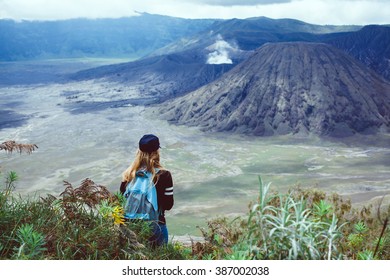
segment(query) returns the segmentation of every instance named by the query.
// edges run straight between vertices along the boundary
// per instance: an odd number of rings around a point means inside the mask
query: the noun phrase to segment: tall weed
[[[331,207],[322,203],[316,205],[315,209],[308,208],[305,199],[301,196],[298,200],[290,194],[270,194],[270,183],[264,184],[259,176],[259,198],[257,203],[253,205],[250,211],[248,219],[248,232],[246,237],[249,246],[247,252],[248,258],[259,259],[337,259],[341,256],[336,248],[341,236],[340,227],[336,215],[332,214],[331,218],[324,219],[331,212]]]

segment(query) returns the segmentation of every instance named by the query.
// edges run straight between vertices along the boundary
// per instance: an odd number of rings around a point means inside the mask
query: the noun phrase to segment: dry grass
[[[63,197],[64,204],[65,203],[81,201],[90,207],[92,207],[98,204],[103,200],[107,200],[112,201],[116,197],[111,194],[109,190],[104,186],[94,183],[91,179],[87,178],[87,179],[83,180],[79,187],[75,188],[68,182],[64,180],[65,190],[59,195]]]
[[[88,178],[83,180],[80,186],[74,188],[70,182],[64,181],[65,190],[59,195],[62,196],[62,203],[65,214],[67,218],[74,221],[77,220],[89,219],[89,217],[83,215],[84,211],[80,211],[84,206],[88,206],[90,210],[96,208],[96,206],[104,200],[111,201],[111,202],[115,199],[113,195],[109,192],[107,188],[101,185],[97,184]]]
[[[25,152],[28,154],[30,154],[37,149],[38,149],[38,146],[35,144],[20,144],[10,140],[11,141],[7,141],[0,144],[0,150],[3,150],[9,153],[16,151],[20,153]]]

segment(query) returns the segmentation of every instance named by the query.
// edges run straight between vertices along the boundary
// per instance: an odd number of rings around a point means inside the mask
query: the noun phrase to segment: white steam
[[[208,55],[207,64],[231,64],[233,63],[232,59],[230,59],[229,55],[229,51],[233,50],[234,48],[219,35],[215,43],[207,48],[207,50],[211,51]]]

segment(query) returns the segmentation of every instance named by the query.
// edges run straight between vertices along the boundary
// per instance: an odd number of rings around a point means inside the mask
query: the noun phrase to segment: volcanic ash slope
[[[361,133],[388,132],[390,127],[390,83],[344,52],[326,44],[294,42],[295,43],[272,43],[262,46],[249,58],[215,81],[171,102],[163,103],[159,110],[163,117],[173,123],[201,127],[205,130],[214,131],[225,131],[262,136],[278,134],[312,133],[323,136],[341,137]]]

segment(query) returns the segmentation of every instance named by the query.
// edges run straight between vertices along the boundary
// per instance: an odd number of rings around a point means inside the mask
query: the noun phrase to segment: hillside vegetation
[[[150,228],[147,222],[126,222],[123,217],[123,195],[111,193],[104,187],[87,178],[76,188],[66,181],[64,191],[57,197],[50,195],[38,198],[17,196],[14,192],[18,178],[16,172],[9,172],[5,177],[0,193],[0,259],[58,259],[62,260],[97,259],[151,259],[155,260],[168,259],[354,259],[390,259],[390,232],[387,227],[390,214],[390,208],[368,206],[361,209],[354,209],[349,201],[344,201],[337,195],[330,195],[314,190],[292,189],[286,194],[274,193],[270,191],[270,183],[264,184],[259,176],[259,194],[257,200],[252,202],[246,215],[235,219],[215,218],[208,221],[208,227],[199,229],[204,238],[204,242],[192,242],[192,246],[185,246],[179,242],[171,242],[165,247],[153,248],[148,245],[148,239]],[[27,147],[19,152],[33,152]],[[2,146],[6,151],[10,146]]]

